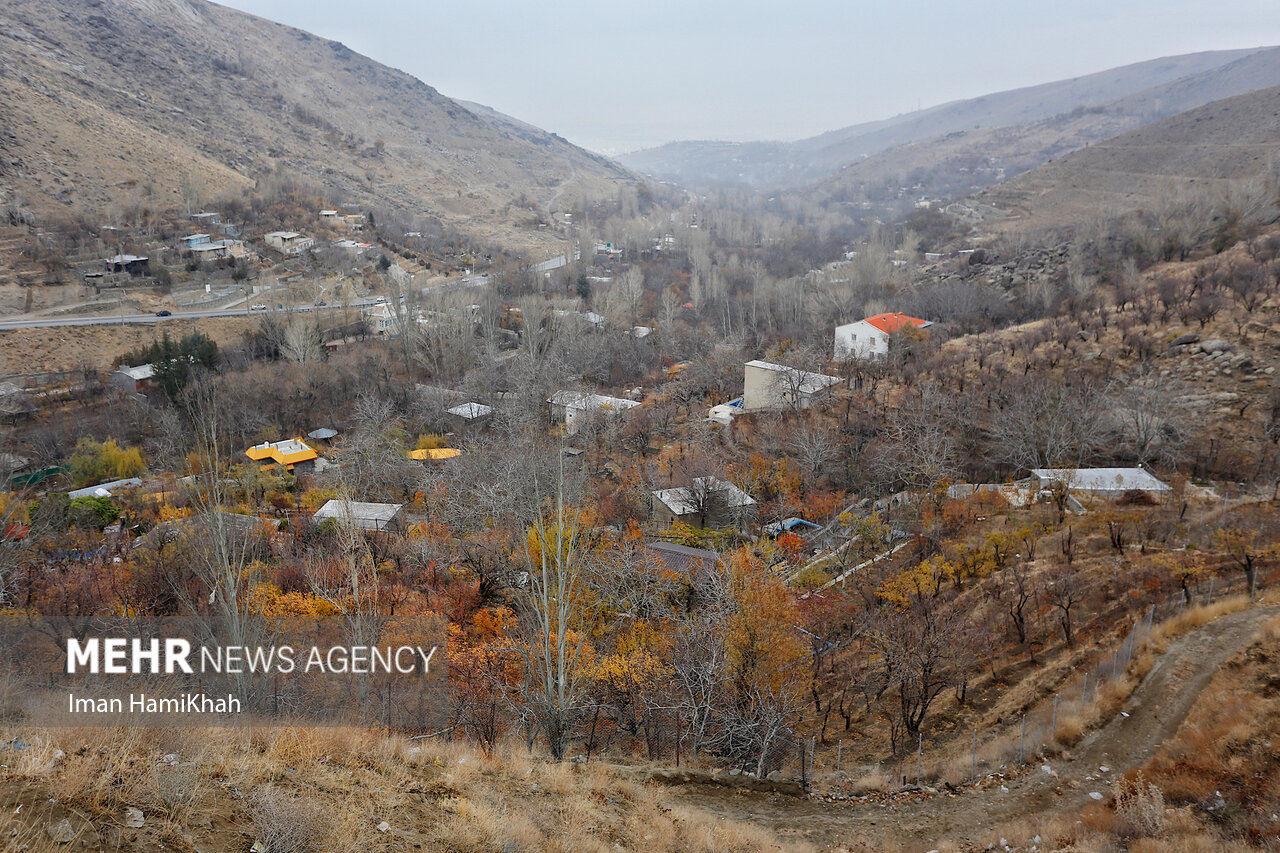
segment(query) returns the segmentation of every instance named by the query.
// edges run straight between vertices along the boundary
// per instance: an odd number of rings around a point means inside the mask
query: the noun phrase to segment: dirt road
[[[872,803],[832,803],[772,795],[731,793],[724,788],[691,785],[673,790],[672,796],[682,802],[731,818],[767,826],[785,837],[803,839],[824,849],[859,843],[874,845],[878,839],[901,845],[906,851],[928,851],[943,842],[987,842],[989,832],[1020,819],[1074,810],[1089,802],[1091,791],[1107,795],[1112,778],[1144,763],[1177,729],[1219,667],[1246,644],[1260,625],[1278,609],[1257,608],[1225,616],[1171,643],[1124,706],[1123,711],[1072,749],[1070,759],[1058,758],[1049,762],[1056,777],[1032,768],[1020,778],[1006,782],[1007,794],[997,786],[923,799]]]

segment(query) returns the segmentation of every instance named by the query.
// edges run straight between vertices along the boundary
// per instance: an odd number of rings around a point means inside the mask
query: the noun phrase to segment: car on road
[[[315,307],[324,307],[327,305],[326,301],[322,300],[321,300],[314,303]]]
[[[375,299],[375,304],[386,304],[387,300],[386,297],[380,296]]]
[[[171,316],[172,312],[166,309],[158,311],[155,316],[160,317],[167,317]]]
[[[250,310],[256,312],[267,311],[268,309],[267,305],[263,303],[257,303],[251,306]]]

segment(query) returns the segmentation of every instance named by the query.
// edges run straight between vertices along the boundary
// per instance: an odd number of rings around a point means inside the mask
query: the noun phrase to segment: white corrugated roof
[[[353,525],[366,529],[381,529],[396,517],[404,505],[396,504],[358,502],[331,499],[315,512],[313,519],[322,521],[331,518],[341,521],[350,520]]]
[[[118,372],[122,373],[137,381],[148,379],[154,377],[154,366],[149,363],[133,367],[123,367],[119,368]]]
[[[456,416],[468,419],[473,419],[490,415],[493,411],[491,407],[486,405],[475,402],[468,402],[448,409],[447,412]]]
[[[1042,480],[1066,482],[1072,489],[1099,492],[1137,490],[1162,492],[1171,489],[1168,485],[1159,480],[1142,468],[1089,468],[1087,469],[1033,469],[1032,473]]]

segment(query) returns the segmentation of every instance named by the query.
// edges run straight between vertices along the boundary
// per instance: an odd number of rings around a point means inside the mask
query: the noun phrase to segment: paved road
[[[53,317],[29,316],[0,320],[0,331],[27,328],[38,328],[161,323],[166,321],[241,316],[269,313],[306,312],[329,310],[344,307],[337,304],[325,306],[301,305],[289,306],[282,309],[268,307],[267,311],[252,311],[247,305],[225,308],[188,311],[173,311],[169,316],[161,317],[152,313],[142,314],[133,313],[108,315],[103,314]],[[423,288],[420,292],[424,294],[431,292],[449,292],[486,285],[489,280],[487,274],[462,278]],[[359,308],[379,304],[378,297],[351,301],[348,307]]]

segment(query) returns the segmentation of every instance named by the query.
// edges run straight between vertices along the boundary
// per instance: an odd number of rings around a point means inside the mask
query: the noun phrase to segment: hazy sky
[[[657,0],[614,2],[595,0],[311,0],[226,0],[227,4],[338,41],[385,64],[404,70],[449,96],[479,102],[563,136],[579,145],[612,154],[678,139],[794,139],[951,100],[1075,76],[1169,54],[1280,44],[1280,3],[1275,0],[921,0],[786,0]]]

